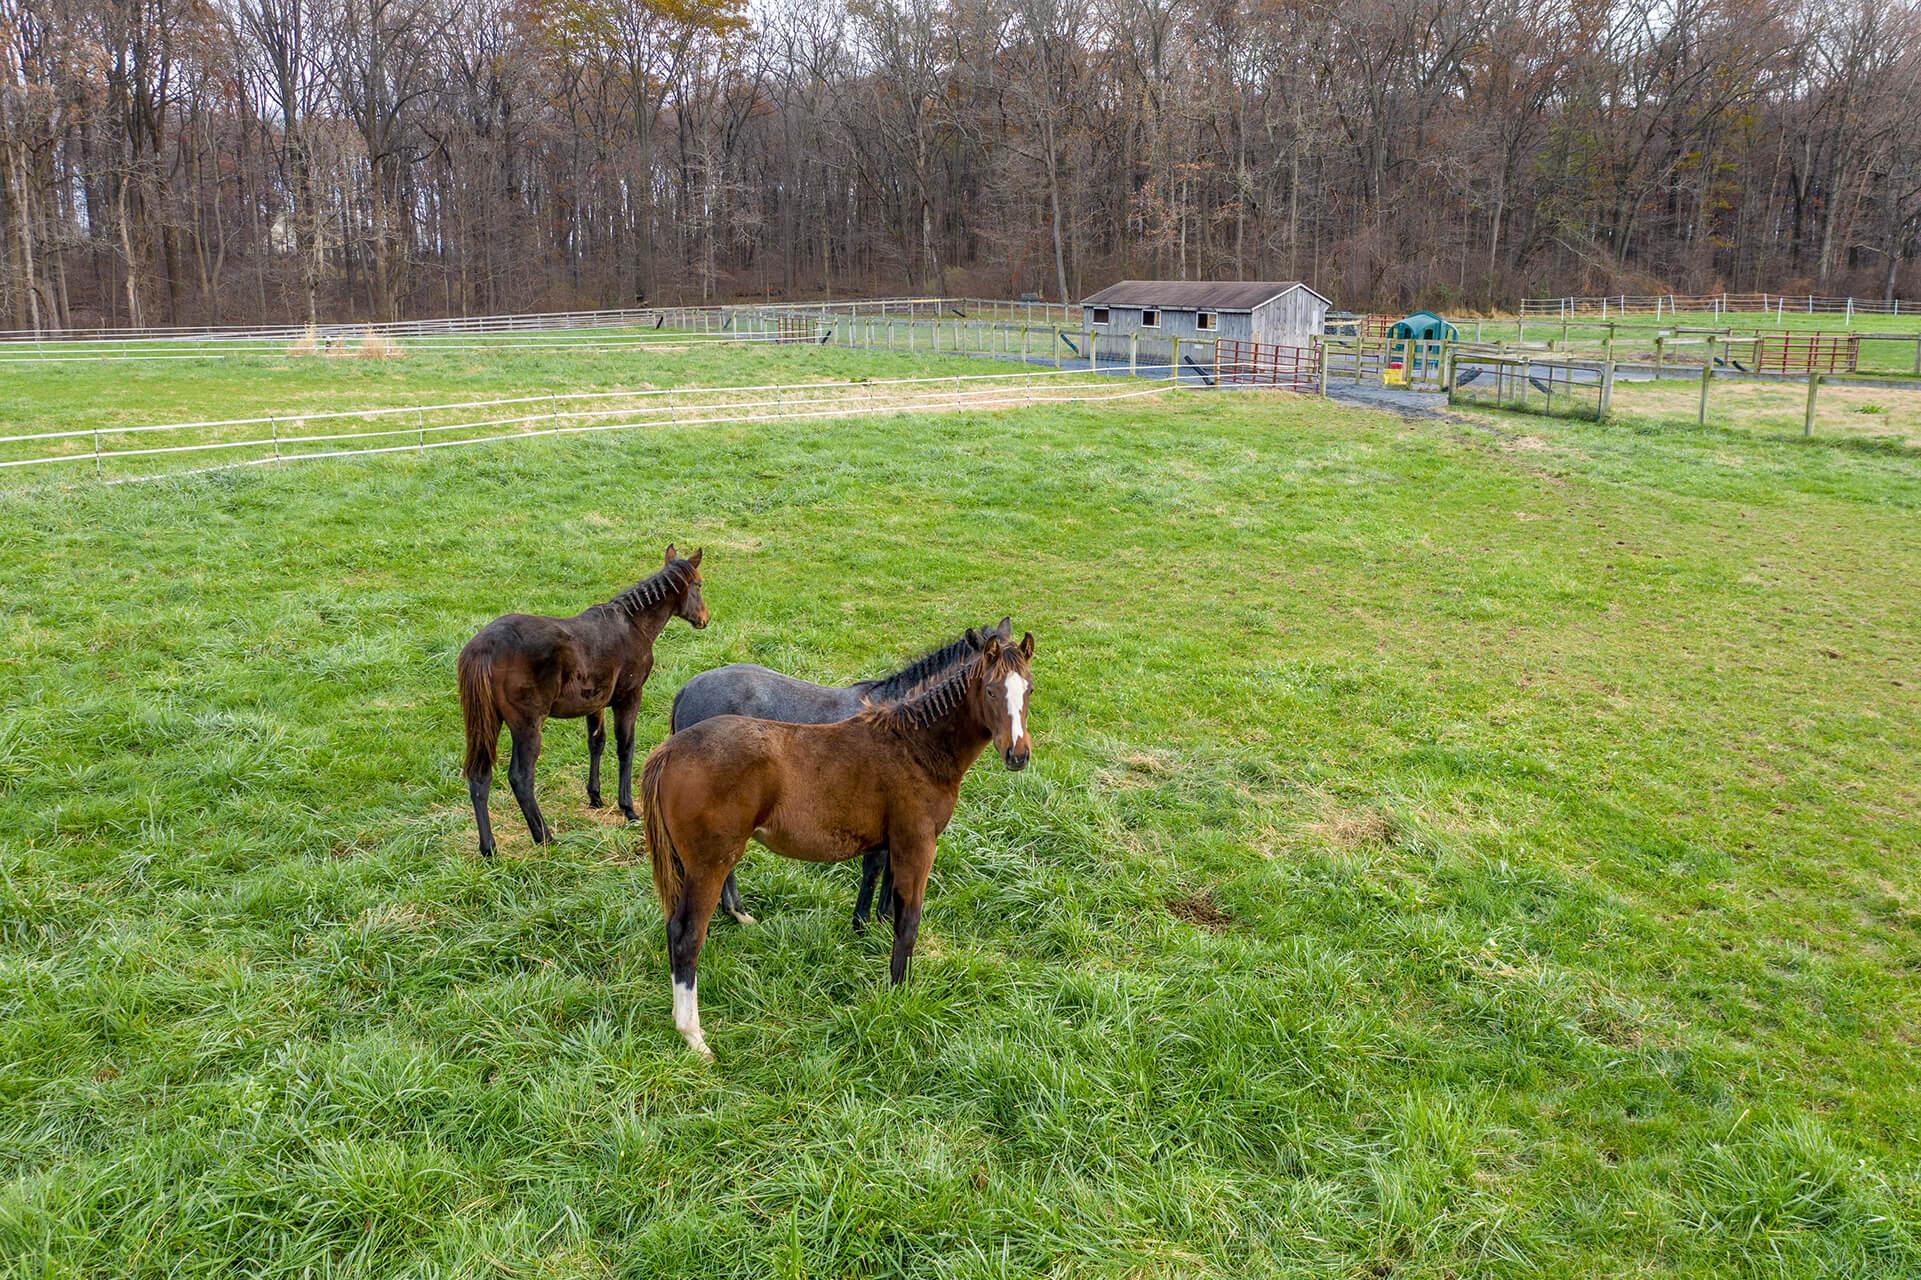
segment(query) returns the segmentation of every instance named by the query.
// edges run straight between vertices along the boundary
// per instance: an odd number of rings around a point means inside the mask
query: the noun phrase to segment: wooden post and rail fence
[[[1812,435],[1820,389],[1832,375],[1858,371],[1863,342],[1913,341],[1921,362],[1921,334],[1750,332],[1678,328],[1655,334],[1651,361],[1632,347],[1626,360],[1616,348],[1626,331],[1617,320],[1605,324],[1598,357],[1586,358],[1565,350],[1576,323],[1566,314],[1552,318],[1559,332],[1543,343],[1405,339],[1376,336],[1365,326],[1313,338],[1309,347],[1298,348],[1225,339],[1106,333],[1075,323],[1027,323],[1013,308],[977,315],[878,307],[869,314],[837,312],[827,308],[763,309],[738,316],[735,330],[780,342],[888,349],[1003,359],[1131,376],[1157,376],[1196,386],[1278,387],[1324,395],[1331,386],[1366,384],[1446,393],[1452,403],[1479,404],[1599,420],[1611,413],[1617,376],[1623,369],[1642,369],[1659,376],[1699,375],[1694,420],[1704,427],[1709,420],[1713,383],[1720,378],[1807,376],[1803,432]]]

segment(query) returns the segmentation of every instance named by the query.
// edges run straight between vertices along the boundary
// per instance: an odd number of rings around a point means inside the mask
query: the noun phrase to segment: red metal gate
[[[1321,354],[1319,347],[1300,347],[1222,339],[1216,345],[1216,380],[1218,385],[1273,385],[1301,392],[1318,391]]]
[[[1857,370],[1860,339],[1857,334],[1784,333],[1756,335],[1754,353],[1754,370],[1789,373],[1818,373],[1853,372]]]

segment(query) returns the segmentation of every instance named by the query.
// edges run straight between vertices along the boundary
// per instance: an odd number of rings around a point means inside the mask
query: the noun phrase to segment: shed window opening
[[[1216,330],[1216,313],[1209,311],[1199,311],[1197,318],[1197,329],[1204,332]]]
[[[1141,323],[1142,328],[1158,328],[1160,324],[1160,317],[1158,309],[1143,309]]]
[[[1109,308],[1104,307],[1096,307],[1091,309],[1091,322],[1096,325],[1107,325],[1110,320]]]

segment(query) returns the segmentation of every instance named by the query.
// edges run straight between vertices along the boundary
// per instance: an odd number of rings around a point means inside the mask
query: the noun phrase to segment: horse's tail
[[[667,743],[651,752],[644,764],[642,778],[642,802],[645,813],[645,834],[650,854],[654,884],[665,916],[671,916],[678,906],[684,878],[684,868],[667,827],[666,817],[659,803],[660,776],[666,764]]]
[[[471,780],[492,769],[497,754],[501,717],[495,704],[491,668],[485,659],[463,649],[458,661],[458,681],[466,734],[465,776]]]

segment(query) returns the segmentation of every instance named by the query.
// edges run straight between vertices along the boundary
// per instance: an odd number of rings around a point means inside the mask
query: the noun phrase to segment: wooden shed
[[[1304,347],[1320,332],[1331,302],[1301,281],[1193,281],[1129,280],[1118,283],[1083,299],[1083,324],[1096,335],[1139,333],[1145,337],[1216,338]]]

